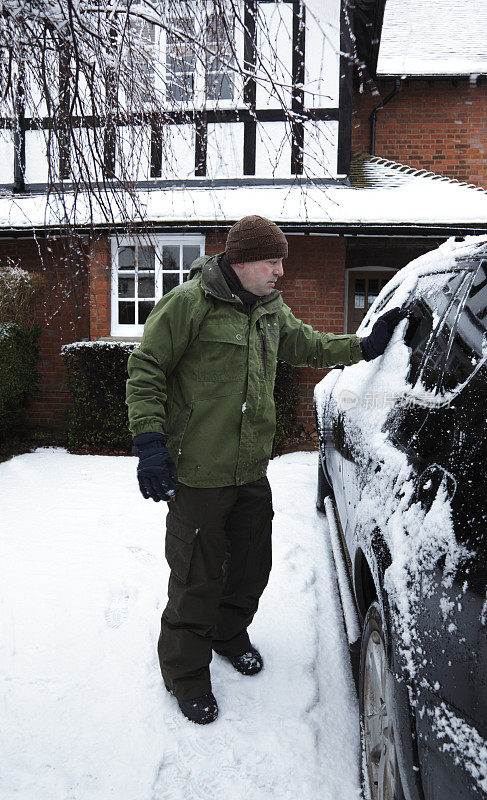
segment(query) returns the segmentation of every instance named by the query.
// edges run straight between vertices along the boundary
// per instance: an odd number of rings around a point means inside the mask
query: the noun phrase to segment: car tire
[[[317,510],[323,513],[325,512],[324,499],[332,494],[330,486],[323,470],[320,453],[318,455],[318,469],[317,480],[316,503]]]
[[[391,676],[388,665],[382,613],[378,602],[374,601],[370,606],[365,617],[360,656],[359,679],[359,698],[362,750],[362,777],[365,796],[373,800],[405,800],[399,771],[394,732],[392,708],[394,701]]]

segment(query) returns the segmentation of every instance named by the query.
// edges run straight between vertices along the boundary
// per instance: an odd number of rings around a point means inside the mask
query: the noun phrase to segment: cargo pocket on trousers
[[[167,524],[165,547],[165,556],[172,573],[183,583],[187,582],[196,538],[198,533],[198,529],[192,529],[173,524],[169,518]]]

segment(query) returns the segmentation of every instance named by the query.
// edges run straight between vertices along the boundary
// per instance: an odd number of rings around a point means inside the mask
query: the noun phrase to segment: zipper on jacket
[[[262,327],[259,319],[257,322],[257,327],[261,338],[262,346],[263,371],[265,381],[267,378],[267,344],[265,334],[265,332]]]

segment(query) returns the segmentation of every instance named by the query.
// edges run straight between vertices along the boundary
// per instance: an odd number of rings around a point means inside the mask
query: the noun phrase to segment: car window
[[[470,269],[464,275],[429,347],[419,374],[419,379],[422,386],[429,391],[444,393],[451,392],[464,384],[485,358],[485,330],[487,282],[485,272],[485,262],[481,263],[475,275]]]
[[[432,344],[435,332],[443,316],[451,303],[453,298],[465,279],[465,271],[431,273],[420,277],[407,305],[410,312],[410,318],[404,341],[411,349],[408,383],[413,386],[422,372],[424,356]],[[431,388],[431,381],[428,373],[424,378],[428,383],[427,388]]]
[[[434,320],[433,311],[425,302],[420,299],[415,299],[409,307],[411,315],[405,336],[405,343],[411,348],[411,352],[409,368],[408,381],[413,386],[418,377],[424,354],[432,336]]]
[[[447,355],[442,387],[444,391],[452,391],[463,385],[476,370],[485,362],[487,355],[487,261],[483,261],[480,265],[466,296],[465,300],[456,320],[455,329]]]

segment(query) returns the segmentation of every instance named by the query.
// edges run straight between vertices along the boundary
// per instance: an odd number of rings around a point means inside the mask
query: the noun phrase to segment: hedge
[[[39,381],[38,364],[40,327],[36,326],[28,329],[22,325],[11,322],[0,324],[0,441],[10,433],[18,418],[27,405]]]
[[[6,263],[0,264],[0,324],[10,322],[16,323],[26,329],[30,329],[34,326],[35,308],[41,296],[45,280],[42,274],[26,272],[10,259],[6,259]]]
[[[62,353],[67,372],[67,382],[74,402],[69,417],[68,448],[73,452],[130,452],[131,436],[128,427],[127,408],[125,402],[125,384],[127,377],[127,359],[137,343],[132,342],[78,342],[63,346]],[[285,442],[293,436],[299,395],[298,388],[298,370],[282,362],[278,362],[275,391],[277,425],[273,453],[278,453]]]

